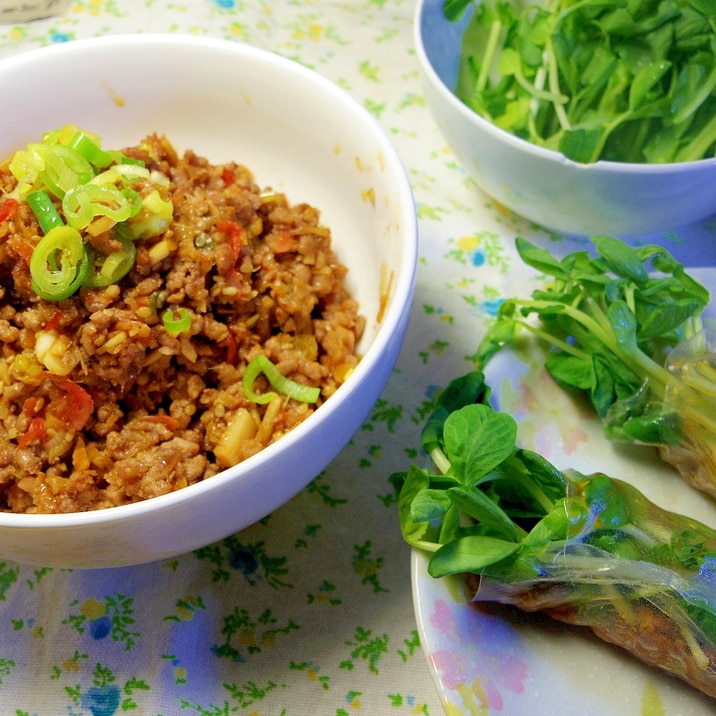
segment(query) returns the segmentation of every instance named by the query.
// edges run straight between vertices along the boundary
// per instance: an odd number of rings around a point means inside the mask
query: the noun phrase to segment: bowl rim
[[[392,184],[400,199],[399,235],[404,238],[400,270],[390,288],[390,299],[370,345],[351,375],[338,389],[334,395],[339,400],[328,399],[318,410],[276,442],[236,465],[224,470],[212,477],[172,492],[133,503],[96,510],[65,513],[22,513],[0,512],[0,529],[24,530],[85,528],[123,521],[185,504],[200,495],[223,489],[227,482],[233,482],[260,470],[274,459],[273,455],[299,441],[321,422],[328,421],[355,389],[367,380],[412,306],[418,257],[418,225],[413,194],[407,172],[396,149],[375,117],[354,98],[323,75],[293,60],[268,50],[231,40],[186,34],[145,33],[141,34],[118,34],[72,40],[65,43],[35,48],[19,54],[0,59],[0,76],[21,67],[50,61],[54,58],[100,49],[174,46],[222,52],[237,59],[249,57],[257,62],[276,67],[286,72],[301,75],[323,94],[358,116],[379,147],[385,171],[391,173],[395,180]]]
[[[577,170],[629,174],[664,174],[681,173],[686,169],[697,171],[709,170],[716,166],[716,157],[708,157],[697,160],[656,164],[650,163],[619,162],[611,160],[601,160],[591,163],[580,163],[570,159],[560,152],[543,147],[516,136],[487,120],[462,102],[446,84],[435,69],[423,39],[423,18],[428,4],[434,4],[435,0],[417,0],[414,16],[413,29],[414,46],[421,68],[446,101],[467,120],[473,122],[501,141],[519,150],[525,150],[550,162],[573,167]],[[465,12],[472,12],[471,5]]]

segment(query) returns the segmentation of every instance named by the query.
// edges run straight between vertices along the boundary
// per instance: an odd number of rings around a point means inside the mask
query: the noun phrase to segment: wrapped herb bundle
[[[512,417],[489,407],[490,390],[481,372],[476,371],[452,382],[442,393],[422,432],[421,444],[432,460],[430,469],[413,464],[408,471],[391,477],[399,488],[399,518],[404,539],[415,548],[431,553],[427,571],[435,578],[466,572],[473,599],[514,605],[525,611],[541,611],[560,621],[589,627],[601,638],[622,647],[639,659],[678,677],[710,696],[716,696],[716,531],[688,517],[669,512],[652,503],[632,485],[602,474],[584,475],[575,471],[561,471],[538,454],[516,446],[517,425]]]
[[[688,274],[683,265],[661,246],[631,247],[615,238],[601,236],[592,238],[598,254],[595,258],[580,250],[560,259],[521,238],[515,243],[522,261],[552,279],[550,284],[533,292],[531,298],[511,298],[502,303],[496,322],[492,323],[476,351],[476,366],[483,369],[492,356],[527,330],[551,347],[544,367],[561,386],[585,395],[600,417],[607,437],[616,441],[658,446],[662,459],[677,468],[684,479],[693,486],[716,497],[716,335],[701,317],[710,297],[708,290]]]

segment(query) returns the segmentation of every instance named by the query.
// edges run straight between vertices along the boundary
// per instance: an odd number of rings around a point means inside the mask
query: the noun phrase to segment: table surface
[[[413,186],[419,220],[420,251],[415,304],[405,344],[392,378],[364,426],[332,465],[290,502],[259,523],[216,544],[166,562],[111,570],[67,571],[0,562],[0,713],[18,716],[111,716],[122,713],[276,716],[423,715],[492,713],[487,705],[442,704],[419,642],[412,601],[409,550],[400,537],[391,473],[406,469],[418,444],[420,428],[437,390],[468,369],[485,320],[494,314],[509,276],[520,270],[513,242],[518,234],[566,251],[574,241],[539,230],[495,205],[471,182],[447,147],[424,101],[412,39],[415,0],[80,0],[57,17],[0,26],[0,58],[50,44],[106,34],[160,32],[206,35],[259,46],[303,63],[336,83],[373,113],[401,155]],[[655,237],[689,264],[714,265],[715,241],[697,251],[677,234]],[[699,230],[712,235],[714,223],[706,222]]]

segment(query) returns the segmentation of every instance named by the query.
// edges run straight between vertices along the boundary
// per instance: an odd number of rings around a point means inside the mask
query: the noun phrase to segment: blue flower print
[[[82,707],[89,710],[93,716],[114,716],[120,706],[121,694],[120,689],[114,685],[107,685],[100,687],[92,687],[82,696],[81,703]]]

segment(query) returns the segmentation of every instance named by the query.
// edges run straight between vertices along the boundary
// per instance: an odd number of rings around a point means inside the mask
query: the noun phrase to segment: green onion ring
[[[43,237],[34,249],[30,261],[31,282],[34,291],[45,300],[58,301],[69,297],[81,286],[87,275],[89,264],[87,252],[81,234],[71,227],[60,226],[52,229]]]
[[[129,236],[122,236],[118,231],[115,235],[122,244],[122,249],[106,255],[89,246],[87,250],[89,262],[89,269],[82,285],[89,288],[96,288],[108,286],[119,282],[134,266],[136,255],[136,246]]]
[[[320,388],[302,385],[284,376],[270,360],[265,355],[257,355],[246,367],[242,380],[242,385],[245,397],[255,403],[264,404],[269,402],[279,396],[274,392],[259,394],[254,391],[254,384],[256,379],[262,372],[272,387],[276,390],[298,401],[308,403],[315,403],[320,395]]]
[[[117,222],[125,221],[131,216],[133,210],[124,194],[115,186],[108,184],[84,184],[76,187],[67,192],[62,201],[62,206],[68,225],[78,229],[85,229],[97,216],[106,216]]]
[[[28,146],[41,157],[44,163],[44,169],[39,173],[46,186],[58,199],[62,199],[65,194],[74,187],[86,183],[95,176],[95,171],[92,165],[75,150],[67,146],[58,144],[54,145],[34,144]]]
[[[179,317],[175,318],[173,309],[168,310],[163,314],[162,319],[163,325],[167,332],[173,335],[177,335],[190,328],[191,324],[191,315],[188,309],[182,307],[178,308]]]
[[[95,167],[102,169],[110,165],[113,160],[111,155],[100,147],[94,140],[90,138],[87,134],[80,130],[73,137],[70,141],[68,146],[77,152],[87,161]]]

